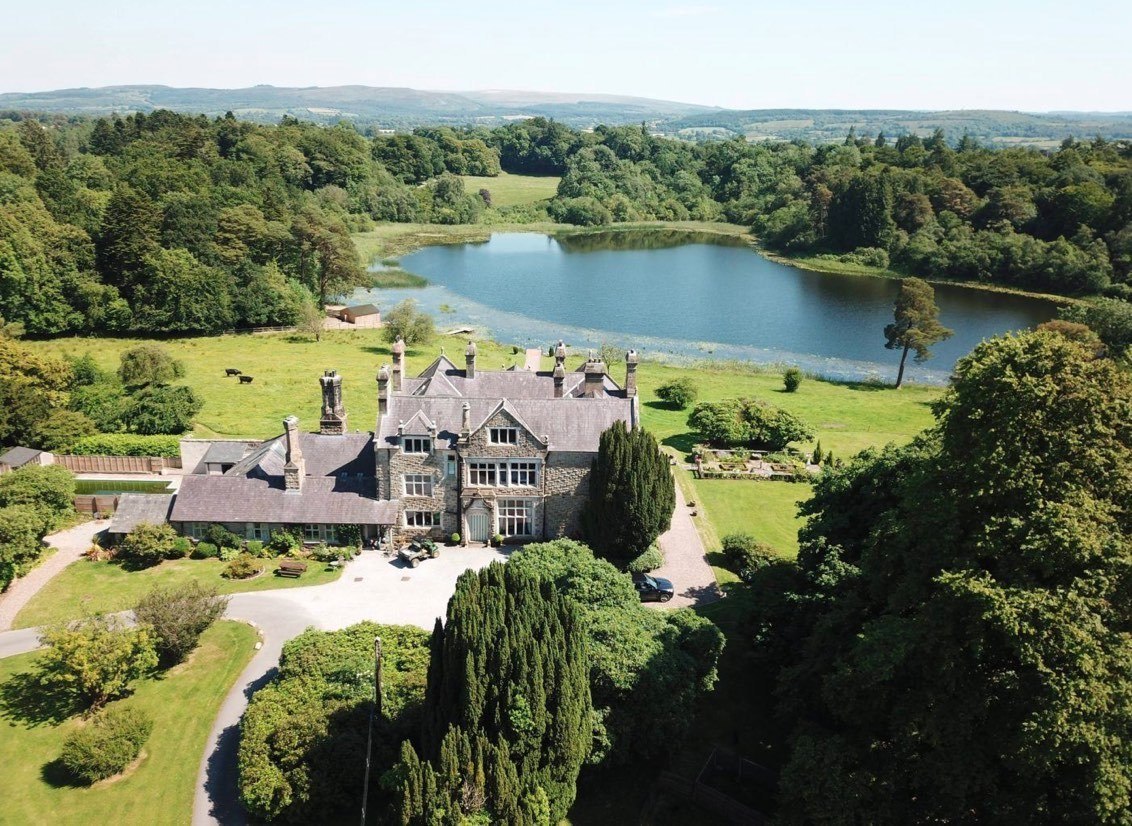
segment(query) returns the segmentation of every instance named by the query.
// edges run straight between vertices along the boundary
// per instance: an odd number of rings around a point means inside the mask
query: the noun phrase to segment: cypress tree
[[[482,792],[487,808],[499,822],[524,823],[539,819],[537,811],[548,807],[553,821],[562,819],[573,802],[578,773],[589,752],[591,737],[591,707],[583,630],[577,609],[549,585],[526,573],[497,563],[482,570],[463,573],[448,607],[447,622],[434,631],[433,652],[426,694],[422,745],[428,760],[420,773],[424,806],[401,814],[404,823],[425,823],[442,808],[450,818],[458,811],[468,814]],[[434,793],[428,790],[433,765],[437,768]],[[402,782],[413,784],[410,770]]]
[[[617,422],[602,434],[590,478],[589,497],[582,514],[582,525],[589,543],[597,554],[617,564],[625,564],[646,550],[670,525],[675,503],[675,487],[668,460],[651,434],[640,428],[629,431],[622,422]]]

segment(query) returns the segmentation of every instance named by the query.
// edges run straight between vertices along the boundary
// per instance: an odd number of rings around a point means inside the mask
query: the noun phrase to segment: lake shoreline
[[[722,222],[680,221],[620,222],[593,228],[552,222],[439,225],[380,223],[375,230],[351,235],[366,267],[385,259],[398,259],[430,246],[486,243],[494,233],[523,233],[542,234],[554,237],[657,230],[710,234],[739,240],[766,259],[795,269],[831,275],[899,280],[909,275],[893,270],[817,260],[812,256],[791,256],[768,250],[751,231],[749,227]],[[1087,299],[1030,291],[1008,286],[961,279],[923,278],[929,283],[1024,297],[1060,304],[1086,303]]]

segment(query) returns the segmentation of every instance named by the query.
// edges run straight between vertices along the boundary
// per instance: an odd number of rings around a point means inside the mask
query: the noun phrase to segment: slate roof
[[[375,499],[375,460],[372,434],[327,435],[301,432],[300,441],[306,473],[300,492],[286,492],[282,472],[287,457],[283,436],[264,442],[222,476],[188,475],[183,478],[169,517],[174,522],[254,522],[332,524],[392,524],[396,514],[389,504]]]
[[[554,399],[553,373],[546,371],[508,370],[495,371],[476,369],[474,379],[467,379],[464,368],[457,368],[446,356],[440,356],[417,377],[404,379],[402,392],[409,395],[432,396],[459,396],[467,398]],[[581,396],[584,380],[584,364],[566,375],[564,389],[566,396]],[[625,398],[623,389],[606,374],[602,382],[607,396]]]
[[[19,468],[35,459],[43,453],[43,451],[20,446],[9,449],[0,456],[0,464],[4,464],[14,469]]]
[[[118,505],[106,532],[113,534],[127,534],[140,524],[162,524],[167,521],[174,498],[174,494],[157,494],[123,493],[118,500]]]
[[[393,396],[390,401],[388,413],[382,416],[376,440],[378,448],[395,448],[399,445],[397,427],[399,421],[410,422],[419,415],[423,415],[437,426],[437,438],[442,447],[455,448],[462,424],[462,407],[465,402],[469,404],[472,430],[477,430],[505,401],[507,409],[523,422],[537,439],[548,434],[550,450],[592,452],[597,450],[600,434],[617,421],[631,422],[631,400],[616,397],[596,398],[527,399],[519,398],[436,398],[424,396]],[[428,430],[415,431],[406,426],[405,433],[411,435],[428,435]]]
[[[219,441],[212,443],[209,447],[202,460],[205,464],[235,464],[243,458],[248,449],[247,443],[238,441]]]

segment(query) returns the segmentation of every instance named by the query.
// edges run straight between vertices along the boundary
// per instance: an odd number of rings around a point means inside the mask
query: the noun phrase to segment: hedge
[[[69,453],[76,455],[123,456],[146,457],[168,457],[175,458],[180,455],[179,441],[181,437],[173,435],[147,435],[116,433],[114,434],[98,434],[81,438],[75,444]]]
[[[96,714],[87,725],[74,731],[64,743],[60,759],[67,769],[78,778],[90,783],[118,774],[137,758],[153,727],[152,719],[142,711],[131,707],[110,707]]]

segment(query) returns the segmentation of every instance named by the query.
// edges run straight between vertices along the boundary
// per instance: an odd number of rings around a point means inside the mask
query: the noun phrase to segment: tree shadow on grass
[[[89,783],[73,774],[66,766],[61,759],[57,758],[43,765],[40,770],[40,777],[43,782],[54,788],[77,787],[88,787]]]
[[[692,432],[687,432],[669,436],[662,440],[661,445],[675,449],[685,461],[690,461],[696,444],[696,434]]]
[[[80,711],[81,707],[74,696],[48,685],[39,671],[30,671],[14,675],[0,686],[0,718],[31,728],[42,725],[57,725]]]

